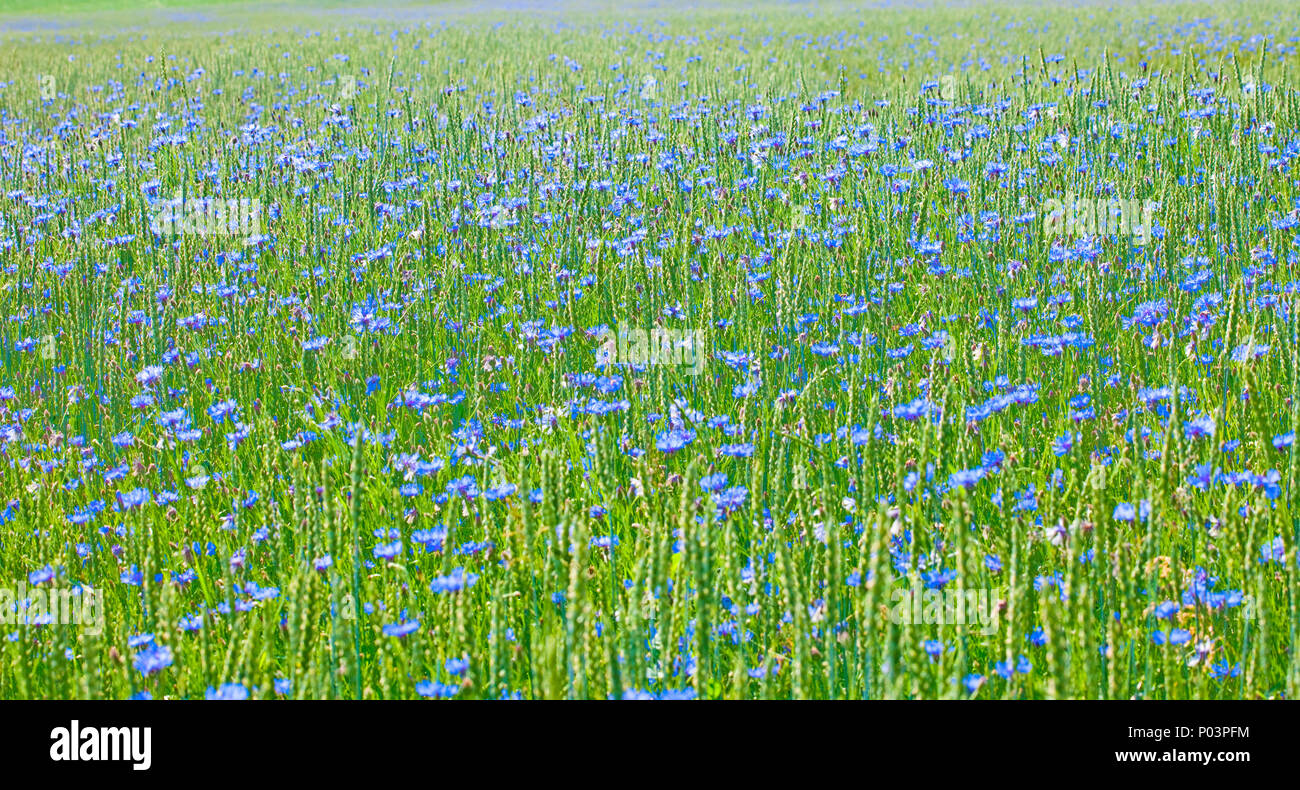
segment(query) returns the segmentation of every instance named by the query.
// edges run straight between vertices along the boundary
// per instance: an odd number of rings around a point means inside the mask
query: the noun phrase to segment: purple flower
[[[161,645],[151,645],[135,655],[133,665],[143,676],[147,677],[173,665],[173,653],[169,647]]]

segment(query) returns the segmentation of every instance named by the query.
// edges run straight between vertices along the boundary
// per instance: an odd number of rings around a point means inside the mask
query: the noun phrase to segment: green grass
[[[1297,692],[1295,451],[1273,445],[1296,427],[1296,175],[1295,8],[1277,2],[1222,6],[1160,3],[1128,10],[1100,5],[945,9],[827,7],[583,8],[564,13],[398,11],[371,15],[221,8],[213,20],[96,23],[67,31],[10,32],[0,54],[1,314],[0,442],[0,577],[10,590],[49,567],[42,589],[89,585],[102,603],[103,628],[5,623],[0,638],[0,697],[200,697],[232,683],[258,697],[598,698],[687,693],[706,698],[1278,698]],[[1046,234],[1043,207],[1072,194],[1157,202],[1151,244],[1105,233],[1088,248]],[[598,366],[594,327],[619,325],[702,333],[710,355],[697,377],[684,365]],[[162,200],[174,196],[260,201],[264,238],[154,233]],[[992,626],[899,622],[898,594],[928,583],[985,596],[997,613]],[[670,454],[656,446],[671,420],[695,431],[691,445]],[[510,483],[510,496],[437,497],[468,475],[479,492]],[[971,411],[1025,384],[1021,399],[981,418]],[[460,567],[477,581],[459,592],[430,589]],[[1245,477],[1198,484],[1200,465]],[[1202,571],[1226,600],[1191,594]],[[411,454],[443,464],[406,478]],[[621,376],[602,393],[574,376]],[[3,10],[54,15],[58,6],[22,3]],[[1270,346],[1257,360],[1232,360],[1250,342]],[[413,633],[387,636],[383,627],[417,619]],[[170,651],[155,672],[134,663]],[[969,489],[952,475],[982,469]]]
[[[39,0],[4,0],[0,5],[0,15],[9,14],[75,16],[80,14],[100,12],[121,12],[125,14],[138,14],[142,12],[177,9],[212,10],[224,12],[237,11],[252,11],[262,9],[315,9],[356,7],[355,3],[345,3],[340,0],[277,0],[272,4],[252,2],[248,0],[140,0],[136,2],[124,2],[120,0],[50,0],[43,2]],[[437,3],[421,3],[426,6]]]

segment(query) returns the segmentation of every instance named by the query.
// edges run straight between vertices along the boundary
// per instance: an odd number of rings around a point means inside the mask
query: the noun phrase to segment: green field
[[[919,6],[915,4],[433,4],[351,9],[342,4],[16,3],[0,15],[0,698],[1292,698],[1300,685],[1295,451],[1300,218],[1297,6],[1279,2]]]

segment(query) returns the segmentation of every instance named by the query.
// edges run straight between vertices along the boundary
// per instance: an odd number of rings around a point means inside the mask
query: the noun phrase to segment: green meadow
[[[1300,286],[1298,8],[1290,3],[806,4],[313,4],[13,2],[0,11],[0,698],[663,698],[1288,698],[1297,695],[1297,290]]]

